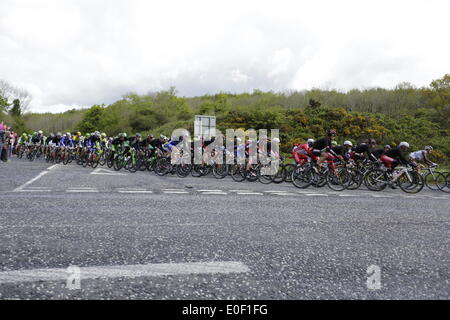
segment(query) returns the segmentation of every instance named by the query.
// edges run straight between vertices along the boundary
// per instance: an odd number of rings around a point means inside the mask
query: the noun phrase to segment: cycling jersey
[[[386,156],[398,161],[399,162],[404,165],[408,164],[408,162],[404,157],[400,149],[400,148],[396,147],[398,148],[393,148],[386,152],[385,155]]]
[[[150,142],[150,145],[155,149],[163,150],[161,149],[163,149],[162,142],[160,139],[154,139],[154,140]]]
[[[75,145],[74,141],[72,139],[65,136],[60,140],[59,146],[70,147],[74,147]]]
[[[381,149],[377,149],[371,150],[371,154],[377,159],[379,159],[383,154],[384,156],[385,150],[384,148],[379,148]]]
[[[368,144],[364,143],[363,143],[356,146],[353,151],[357,154],[366,154],[368,158],[372,160],[376,160],[377,159],[371,152]]]
[[[325,149],[331,149],[332,147],[332,142],[331,138],[325,137],[315,141],[313,144],[313,149],[321,151]]]
[[[412,160],[419,161],[423,161],[425,157],[424,153],[427,151],[423,150],[419,150],[421,151],[411,152],[409,155],[410,159]]]
[[[95,135],[90,137],[84,140],[84,146],[88,148],[89,151],[91,148],[95,148],[100,149],[101,145],[100,143],[100,139],[96,136]]]
[[[50,139],[49,145],[52,146],[59,146],[60,144],[60,140],[61,142],[62,137],[54,137]]]
[[[45,140],[44,146],[45,144],[45,146],[49,145],[49,144],[53,138],[51,137],[47,137]]]
[[[34,135],[36,136],[32,136],[31,141],[31,143],[36,144],[42,144],[44,143],[44,139],[42,135]]]

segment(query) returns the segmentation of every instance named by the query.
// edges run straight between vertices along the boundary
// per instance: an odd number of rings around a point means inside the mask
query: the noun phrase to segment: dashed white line
[[[82,267],[78,269],[81,280],[101,278],[115,278],[124,277],[128,278],[145,277],[155,277],[173,275],[204,274],[220,274],[243,273],[250,272],[250,268],[241,262],[229,261],[223,262],[204,262],[182,263],[149,264],[139,265],[126,265],[87,267]],[[28,270],[6,271],[0,272],[0,284],[43,281],[66,281],[71,274],[68,269],[60,268],[54,268],[52,269],[34,269]]]
[[[168,194],[188,194],[188,192],[184,191],[163,191],[163,193]]]
[[[263,195],[263,193],[253,192],[239,192],[236,194],[241,195]]]
[[[328,194],[324,194],[312,193],[308,193],[310,194],[306,194],[306,196],[321,196],[328,197]]]
[[[153,191],[145,190],[120,190],[117,192],[122,193],[144,193],[149,194],[153,193]]]
[[[223,192],[203,192],[200,194],[205,195],[226,195],[229,193]]]
[[[96,189],[88,189],[84,188],[82,189],[67,189],[66,192],[69,193],[89,193],[98,192],[98,190]]]

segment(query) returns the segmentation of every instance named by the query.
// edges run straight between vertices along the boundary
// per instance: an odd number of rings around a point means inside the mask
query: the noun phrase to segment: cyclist
[[[380,157],[380,159],[384,164],[387,168],[389,168],[394,169],[398,164],[406,165],[408,164],[408,160],[403,156],[403,153],[406,152],[409,147],[409,143],[405,142],[400,142],[400,143],[397,148],[393,148],[386,152],[385,153],[384,155]]]
[[[324,159],[331,160],[338,156],[333,152],[332,147],[333,147],[332,142],[332,141],[337,135],[335,130],[331,129],[327,130],[326,135],[324,138],[319,139],[314,142],[312,148],[313,148],[312,152],[314,156],[320,157],[318,161],[319,166],[322,163],[326,160]]]
[[[429,160],[428,156],[430,155],[434,147],[430,146],[425,146],[423,150],[416,151],[409,154],[409,159],[416,165],[421,162],[425,162],[428,166],[436,166],[436,164]]]
[[[371,151],[371,152],[374,156],[376,159],[380,159],[381,156],[385,154],[385,153],[391,149],[391,146],[389,145],[385,145],[383,148],[375,149]]]
[[[31,143],[35,145],[40,144],[38,145],[43,145],[44,143],[44,138],[42,130],[37,131],[39,132],[34,132],[33,136],[31,138]]]
[[[358,145],[353,149],[352,158],[352,159],[357,160],[370,159],[368,160],[376,161],[377,157],[373,155],[374,154],[370,151],[373,150],[376,145],[376,141],[373,139],[368,139],[367,143],[362,143]]]
[[[314,158],[315,157],[312,152],[312,146],[316,140],[312,139],[308,139],[305,144],[297,145],[293,148],[293,157],[296,163],[302,165],[306,164],[310,158]]]

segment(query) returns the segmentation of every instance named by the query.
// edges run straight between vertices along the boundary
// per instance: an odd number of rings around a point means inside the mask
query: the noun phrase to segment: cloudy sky
[[[280,91],[293,89],[332,88],[343,90],[376,86],[391,88],[404,80],[420,87],[450,72],[450,0],[326,1],[319,0],[309,1],[191,0],[187,1],[109,0],[0,0],[0,78],[26,89],[34,96],[30,106],[32,111],[62,111],[75,107],[89,106],[99,103],[111,104],[129,91],[145,93],[175,86],[180,95],[191,96],[222,91],[243,92],[255,89]]]

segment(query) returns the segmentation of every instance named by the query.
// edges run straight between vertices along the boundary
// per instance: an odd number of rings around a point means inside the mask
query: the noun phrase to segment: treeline
[[[394,145],[401,141],[408,141],[414,150],[431,144],[436,149],[435,158],[439,161],[448,161],[450,157],[450,75],[446,74],[443,78],[432,81],[429,87],[417,88],[405,82],[392,89],[376,88],[343,92],[332,90],[321,90],[297,91],[280,93],[255,91],[241,94],[222,93],[189,98],[177,96],[175,88],[164,91],[142,95],[131,93],[124,95],[122,99],[108,106],[98,105],[82,110],[72,110],[59,114],[26,114],[23,118],[26,127],[32,130],[42,129],[48,132],[81,130],[83,133],[100,130],[112,135],[122,132],[134,133],[138,132],[169,135],[176,128],[185,128],[193,132],[193,120],[195,114],[216,115],[218,128],[223,130],[227,128],[280,129],[283,151],[288,152],[293,144],[311,137],[320,137],[329,126],[337,129],[339,143],[348,138],[358,143],[371,136],[381,143]]]

